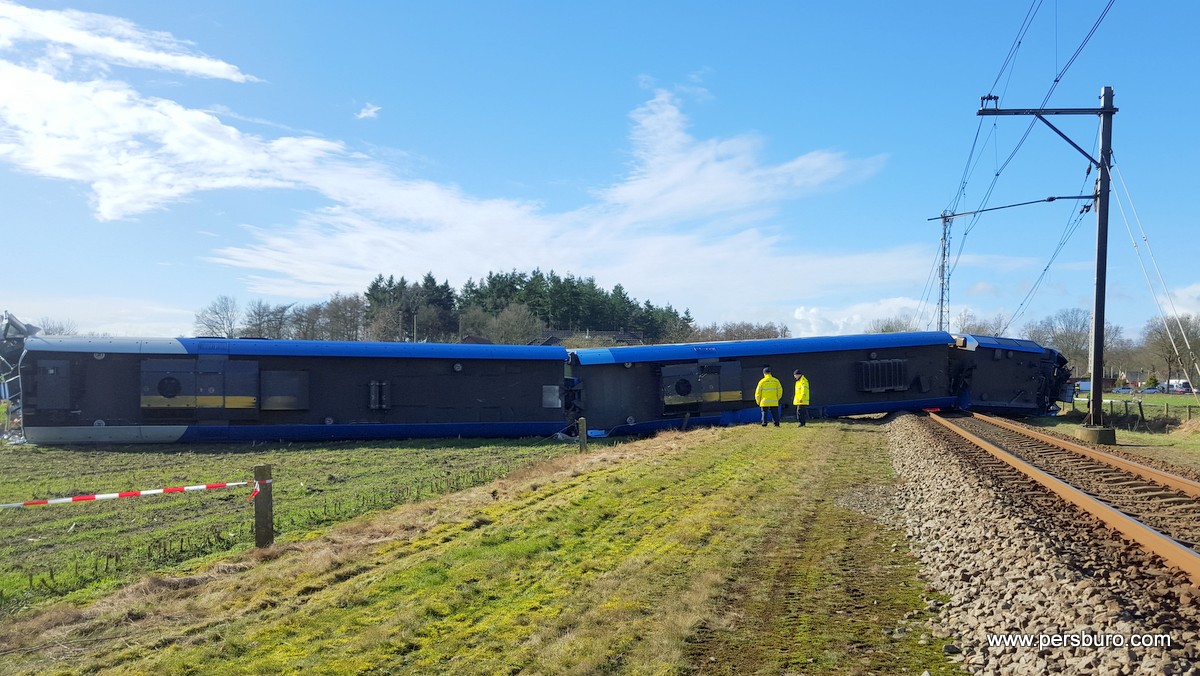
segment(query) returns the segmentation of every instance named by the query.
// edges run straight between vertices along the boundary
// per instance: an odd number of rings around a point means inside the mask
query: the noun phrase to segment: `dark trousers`
[[[796,405],[796,417],[797,421],[800,426],[805,426],[808,418],[808,405]]]
[[[780,422],[780,408],[779,404],[774,406],[765,406],[761,407],[762,415],[762,425],[765,426],[768,424],[768,418],[772,419],[775,426],[779,426]]]

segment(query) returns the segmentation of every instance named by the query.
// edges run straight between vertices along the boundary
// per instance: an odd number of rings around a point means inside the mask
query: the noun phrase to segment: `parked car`
[[[1164,391],[1158,387],[1148,387],[1140,390],[1139,389],[1139,393],[1143,393],[1160,394]]]
[[[1112,393],[1125,394],[1132,393],[1134,388],[1126,386],[1124,387],[1119,387],[1115,388],[1111,391]]]
[[[1167,392],[1178,394],[1187,394],[1192,392],[1192,386],[1189,380],[1183,379],[1170,379],[1165,383]]]

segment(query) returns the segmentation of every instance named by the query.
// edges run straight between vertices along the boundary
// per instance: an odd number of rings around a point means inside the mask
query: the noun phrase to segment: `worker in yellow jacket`
[[[795,388],[794,392],[793,403],[796,407],[796,416],[799,426],[805,426],[808,416],[808,407],[810,403],[810,389],[808,380],[804,374],[798,369],[793,372],[795,380]]]
[[[782,386],[779,380],[772,375],[770,367],[764,367],[762,379],[758,382],[755,393],[756,404],[761,408],[761,426],[767,426],[769,417],[777,428],[780,424],[780,402],[783,396]]]

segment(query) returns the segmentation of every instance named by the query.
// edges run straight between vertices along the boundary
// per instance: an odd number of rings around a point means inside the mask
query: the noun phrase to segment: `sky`
[[[194,315],[217,299],[309,304],[363,291],[378,274],[418,279],[428,272],[457,289],[492,272],[550,270],[624,287],[630,297],[690,312],[698,323],[775,322],[798,336],[858,334],[880,319],[910,316],[914,330],[936,330],[942,215],[1093,192],[1084,155],[1030,116],[978,116],[982,95],[995,94],[1000,108],[1097,108],[1103,86],[1115,88],[1113,201],[1109,230],[1107,318],[1132,338],[1163,309],[1200,313],[1192,170],[1200,132],[1190,117],[1198,102],[1200,2],[1106,0],[759,2],[335,2],[311,0],[83,0],[16,3],[0,0],[0,194],[4,258],[0,308],[30,323],[67,322],[81,332],[133,337],[194,335]],[[948,317],[1005,318],[1008,336],[1063,309],[1093,307],[1097,219],[1076,200],[1057,200],[951,219]],[[1100,117],[1090,114],[1052,118],[1051,122],[1095,158]]]

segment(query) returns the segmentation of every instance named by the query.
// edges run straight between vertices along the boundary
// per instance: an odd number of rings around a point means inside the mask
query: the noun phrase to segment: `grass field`
[[[432,480],[480,456],[506,455],[507,475],[489,481],[477,464],[478,485],[363,514],[342,523],[297,531],[271,549],[216,552],[155,569],[57,601],[15,611],[0,629],[0,673],[198,673],[217,666],[226,673],[314,672],[319,673],[894,673],[949,672],[938,641],[895,629],[924,613],[923,586],[901,535],[841,504],[848,495],[879,492],[892,482],[881,426],[874,422],[828,422],[803,429],[746,427],[696,430],[574,453],[570,446],[549,453],[541,446],[362,449],[307,449],[331,465],[344,456],[382,456],[379,460],[306,475],[324,490],[395,474],[395,455],[424,455],[405,471]],[[78,482],[67,475],[103,460],[65,451],[53,461],[63,475],[39,492]],[[64,556],[71,547],[60,539],[67,521],[54,517],[58,525],[44,532]],[[230,453],[220,467],[255,465],[253,453]],[[135,497],[126,509],[146,513],[152,509]],[[189,475],[182,483],[233,477]],[[135,466],[142,455],[134,453],[123,462]],[[556,456],[527,465],[538,454]],[[16,460],[6,449],[0,463]],[[274,451],[272,462],[290,462]]]
[[[1200,419],[1200,397],[1192,394],[1128,394],[1104,393],[1103,397],[1105,414],[1114,418],[1117,427],[1133,430],[1134,428],[1162,432],[1177,428],[1182,424]],[[1088,408],[1087,398],[1082,396],[1071,403],[1067,403],[1065,407],[1067,412],[1086,412]]]
[[[529,442],[486,444],[476,441],[440,441],[429,445],[412,442],[368,445],[222,446],[201,449],[172,447],[69,450],[21,445],[0,445],[0,504],[91,494],[250,480],[255,465],[272,464],[275,522],[282,542],[309,537],[330,525],[366,513],[488,482],[532,462],[575,450],[570,444]],[[186,569],[205,559],[253,547],[253,505],[248,500],[250,489],[242,488],[14,509],[0,509],[0,615],[13,614],[43,601],[66,596],[85,598],[147,574]]]
[[[1149,426],[1157,431],[1150,432],[1134,418],[1118,418],[1113,419],[1112,424],[1116,429],[1117,449],[1160,460],[1180,466],[1200,470],[1200,417],[1187,421],[1174,420],[1170,425],[1157,424]],[[1030,418],[1025,422],[1038,426],[1051,428],[1069,437],[1074,437],[1076,429],[1085,421],[1082,411],[1068,411],[1062,415],[1053,417]],[[1160,395],[1177,397],[1182,395]]]

